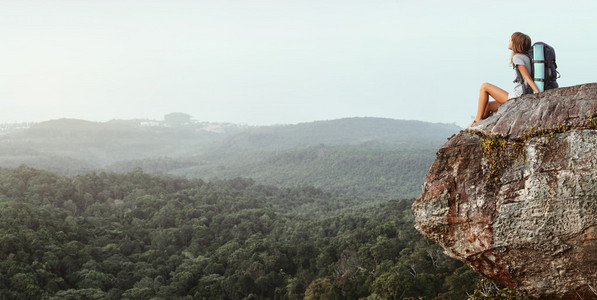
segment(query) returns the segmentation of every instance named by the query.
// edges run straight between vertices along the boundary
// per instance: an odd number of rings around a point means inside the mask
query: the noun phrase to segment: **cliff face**
[[[422,194],[413,205],[417,228],[422,234],[440,244],[448,255],[467,263],[483,275],[505,285],[542,299],[597,299],[597,83],[553,90],[508,101],[492,116],[451,137],[439,151],[424,184]]]

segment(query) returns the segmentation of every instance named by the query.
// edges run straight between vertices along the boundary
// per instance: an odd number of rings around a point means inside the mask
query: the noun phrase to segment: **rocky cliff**
[[[490,117],[455,135],[438,151],[436,160],[431,167],[424,183],[422,194],[413,205],[417,229],[428,238],[440,244],[448,255],[465,262],[483,275],[507,286],[541,299],[597,299],[597,83],[546,91],[535,95],[528,95],[506,102]]]

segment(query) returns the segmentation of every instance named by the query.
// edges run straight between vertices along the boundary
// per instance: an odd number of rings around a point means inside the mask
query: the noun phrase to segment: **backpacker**
[[[557,72],[557,68],[555,52],[554,48],[543,42],[535,42],[526,54],[531,60],[531,78],[532,76],[540,92],[551,89],[558,88],[557,80],[560,76],[559,72]]]

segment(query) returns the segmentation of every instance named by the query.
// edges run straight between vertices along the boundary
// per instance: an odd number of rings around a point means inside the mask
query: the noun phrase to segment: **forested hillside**
[[[213,180],[185,179],[154,176],[138,171],[125,174],[95,173],[65,177],[23,166],[16,169],[0,169],[0,299],[304,299],[399,299],[422,296],[426,299],[463,299],[474,287],[478,277],[466,267],[442,254],[440,248],[420,236],[414,229],[409,200],[373,201],[335,195],[312,187],[284,188],[258,184],[250,179]]]
[[[133,161],[111,166],[111,171],[127,172],[139,167],[148,172],[160,174],[164,173],[189,178],[232,178],[240,176],[254,179],[261,183],[285,187],[292,187],[308,185],[343,194],[364,197],[392,198],[399,197],[416,197],[421,192],[421,183],[435,156],[435,148],[410,149],[406,148],[397,149],[384,144],[365,144],[361,145],[353,145],[331,146],[321,145],[275,153],[256,153],[223,154],[213,153],[195,161],[186,163],[166,158]]]
[[[64,119],[39,123],[27,129],[16,130],[0,136],[0,166],[13,168],[23,164],[65,175],[83,174],[95,170],[104,170],[125,173],[140,167],[146,172],[202,179],[248,177],[262,183],[285,187],[308,185],[348,195],[389,198],[396,197],[414,197],[420,193],[420,185],[435,156],[435,151],[459,128],[453,125],[374,118],[348,118],[336,120],[287,125],[253,127],[228,124],[216,124],[193,122],[150,122],[146,120],[114,121],[103,123]]]

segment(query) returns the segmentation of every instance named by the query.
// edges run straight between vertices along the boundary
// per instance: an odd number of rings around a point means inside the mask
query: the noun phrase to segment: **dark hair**
[[[512,50],[513,52],[510,61],[511,64],[513,64],[512,59],[514,55],[519,54],[523,54],[527,52],[530,48],[531,46],[531,38],[527,35],[523,33],[519,32],[514,32],[511,37],[512,45]]]

